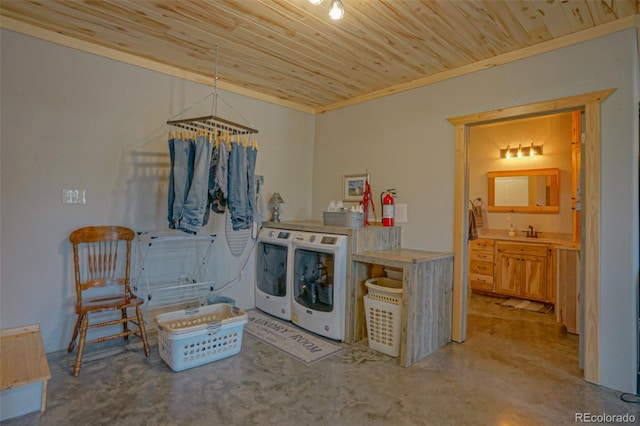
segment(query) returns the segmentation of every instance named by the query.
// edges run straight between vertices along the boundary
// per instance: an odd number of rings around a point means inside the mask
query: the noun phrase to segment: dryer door
[[[258,243],[257,254],[257,270],[256,274],[257,286],[261,291],[269,295],[281,297],[286,296],[286,280],[288,247],[263,241]]]
[[[334,308],[334,262],[335,254],[304,248],[296,247],[294,253],[294,300],[299,304],[310,309],[325,312],[332,312]]]

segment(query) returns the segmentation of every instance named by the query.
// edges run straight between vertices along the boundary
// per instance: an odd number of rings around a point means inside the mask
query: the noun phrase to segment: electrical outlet
[[[512,221],[511,220],[511,214],[506,214],[505,216],[505,220],[508,222]]]
[[[76,189],[62,189],[62,204],[86,204],[86,190]]]

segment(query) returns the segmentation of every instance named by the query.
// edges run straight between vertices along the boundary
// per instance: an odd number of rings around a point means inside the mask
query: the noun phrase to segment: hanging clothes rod
[[[193,118],[167,121],[167,124],[192,131],[197,131],[201,130],[213,132],[214,131],[219,130],[227,132],[232,135],[258,134],[258,130],[241,124],[236,123],[214,115],[206,116]]]

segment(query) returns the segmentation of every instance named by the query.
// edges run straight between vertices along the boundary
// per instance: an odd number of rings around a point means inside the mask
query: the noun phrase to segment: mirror
[[[559,213],[559,168],[554,168],[540,169],[495,171],[488,172],[488,212],[541,213]]]

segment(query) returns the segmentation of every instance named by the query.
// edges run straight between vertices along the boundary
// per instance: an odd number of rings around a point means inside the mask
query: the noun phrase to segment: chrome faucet
[[[526,231],[526,236],[530,238],[537,238],[538,236],[538,231],[534,231],[534,229],[532,225],[529,225],[528,227],[528,231]]]

